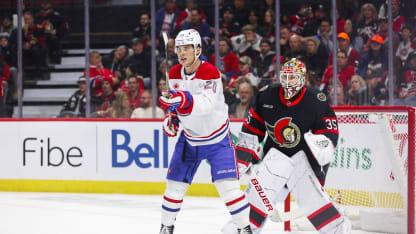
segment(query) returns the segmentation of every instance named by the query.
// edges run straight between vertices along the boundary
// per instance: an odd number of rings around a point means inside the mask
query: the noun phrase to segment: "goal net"
[[[350,218],[354,229],[376,232],[401,233],[414,233],[415,221],[414,213],[415,185],[414,174],[415,156],[415,109],[410,107],[359,107],[335,108],[338,119],[340,133],[334,161],[330,165],[326,179],[325,189],[341,212]]]

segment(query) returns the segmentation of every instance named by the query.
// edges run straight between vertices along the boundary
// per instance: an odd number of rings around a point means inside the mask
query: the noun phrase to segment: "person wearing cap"
[[[378,21],[378,31],[373,35],[381,36],[385,44],[388,40],[388,19],[386,18],[379,18]],[[393,33],[393,51],[396,51],[400,42],[399,34],[395,33]],[[363,52],[367,52],[369,50],[370,46],[371,40],[368,40],[363,49]]]
[[[63,38],[67,35],[69,31],[69,27],[68,23],[65,18],[52,8],[52,0],[43,0],[41,4],[41,10],[36,14],[35,19],[35,23],[39,25],[43,28],[46,35],[46,42],[48,49],[48,54],[51,62],[53,63],[60,64],[61,62],[62,47],[61,42]]]
[[[259,82],[259,78],[252,73],[251,70],[252,59],[250,57],[246,56],[242,56],[239,60],[239,68],[240,72],[236,75],[232,77],[231,78],[228,86],[232,88],[238,80],[244,77],[248,79],[252,85],[252,86],[257,87],[257,86]]]
[[[314,14],[312,19],[305,22],[304,28],[302,34],[303,37],[313,36],[317,34],[320,24],[322,19],[327,17],[327,12],[323,4],[317,4],[314,8]]]
[[[6,17],[3,18],[3,21],[1,25],[0,26],[0,35],[8,36],[9,37],[16,28],[17,27],[13,26],[11,18],[10,18],[6,16]]]
[[[229,38],[235,36],[236,36],[241,33],[240,29],[241,27],[239,22],[234,19],[233,8],[230,6],[228,6],[224,8],[223,12],[223,16],[221,20],[220,21],[220,26],[219,28],[220,36],[225,36]]]
[[[64,104],[58,116],[61,117],[85,117],[86,109],[86,80],[85,76],[80,76],[77,82],[78,86],[78,90],[73,93],[68,100]]]
[[[368,52],[364,53],[361,57],[357,69],[357,74],[358,74],[365,79],[376,78],[380,79],[382,77],[383,73],[387,71],[388,57],[386,52],[383,47],[384,40],[381,36],[375,35],[370,40],[370,46]]]
[[[359,65],[358,64],[360,57],[359,53],[354,49],[350,46],[350,39],[347,33],[343,32],[342,32],[340,33],[339,33],[337,38],[338,44],[338,48],[347,52],[348,58],[348,64],[355,66],[355,67]],[[328,58],[328,65],[332,65],[333,57],[333,53],[332,50]]]
[[[128,59],[126,62],[127,66],[127,72],[126,70],[127,75],[133,74],[137,74],[142,76],[145,77],[150,77],[150,64],[151,58],[150,51],[150,47],[144,48],[142,40],[139,38],[133,38],[131,47],[133,51],[133,53]]]
[[[261,43],[260,44],[260,49],[261,49],[260,53],[253,61],[253,72],[257,74],[258,77],[263,77],[265,73],[266,73],[272,70],[272,63],[274,56],[275,58],[275,53],[272,49],[272,45],[270,41],[266,39],[262,39]]]
[[[221,37],[219,41],[219,47],[220,63],[218,68],[221,73],[226,75],[227,79],[227,83],[231,78],[231,77],[237,75],[239,72],[239,59],[232,51],[230,47],[231,47],[229,39],[225,37]],[[215,66],[215,59],[216,55],[212,54],[210,59],[209,62],[213,65]]]
[[[246,55],[250,57],[251,58],[255,58],[260,52],[260,43],[262,39],[260,35],[255,32],[255,28],[253,26],[248,24],[249,25],[245,25],[242,29],[242,34],[232,37],[230,38],[233,49],[233,50],[239,57]]]

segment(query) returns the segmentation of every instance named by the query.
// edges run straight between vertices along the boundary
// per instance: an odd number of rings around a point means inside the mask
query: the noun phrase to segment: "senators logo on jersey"
[[[272,138],[272,140],[280,146],[283,147],[288,148],[292,148],[296,146],[297,146],[300,141],[301,137],[299,128],[296,124],[292,123],[292,118],[290,117],[285,117],[280,119],[273,125],[272,125],[266,122],[265,123],[268,135]]]

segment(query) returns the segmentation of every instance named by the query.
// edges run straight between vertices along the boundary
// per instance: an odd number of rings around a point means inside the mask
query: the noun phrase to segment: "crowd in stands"
[[[187,0],[183,9],[179,9],[175,0],[166,0],[155,16],[157,37],[157,83],[158,97],[166,88],[166,70],[178,63],[174,46],[174,38],[180,30],[193,28],[200,33],[202,40],[202,59],[215,65],[216,55],[220,62],[218,69],[222,74],[224,95],[231,117],[244,118],[253,104],[256,93],[266,85],[279,83],[276,61],[282,64],[292,58],[300,59],[307,67],[306,83],[308,87],[321,90],[331,98],[336,98],[338,105],[354,106],[388,105],[388,80],[393,78],[394,88],[394,105],[416,105],[416,53],[414,46],[416,39],[416,15],[403,15],[405,0],[392,0],[393,26],[393,38],[388,38],[387,7],[384,0],[351,0],[346,8],[340,6],[336,16],[337,22],[332,22],[329,7],[318,2],[311,5],[306,0],[291,12],[282,8],[280,15],[280,38],[276,38],[275,4],[273,0],[258,1],[256,8],[249,8],[246,0],[228,0],[220,1],[219,55],[214,54],[215,43],[214,14],[212,8],[201,8],[196,0]],[[90,55],[90,75],[93,95],[91,101],[95,117],[119,117],[148,118],[152,116],[151,81],[151,39],[150,30],[151,16],[148,10],[138,15],[138,26],[132,30],[131,44],[118,46],[111,54],[103,57],[95,50]],[[34,65],[41,72],[46,57],[59,58],[59,41],[65,34],[65,21],[48,19],[50,29],[39,20],[40,16],[60,16],[51,7],[49,1],[45,1],[38,16],[26,11],[24,15],[25,27],[25,52],[36,58]],[[78,81],[80,89],[69,100],[61,112],[61,116],[66,116],[72,111],[77,116],[85,116],[85,73]],[[0,40],[2,59],[11,66],[15,66],[15,55],[3,47],[3,39],[11,41],[14,28],[9,27],[10,21],[6,18],[3,22],[0,33],[9,32]],[[394,66],[394,77],[388,77],[388,40],[393,40]],[[338,82],[337,97],[333,97],[333,56],[336,56]],[[161,33],[166,31],[170,37],[166,52]],[[276,58],[275,41],[280,41],[280,58]],[[164,117],[164,111],[158,107],[156,117]],[[339,50],[332,52],[336,42]],[[332,40],[333,33],[337,36],[337,41]],[[334,33],[334,23],[338,29]],[[7,82],[8,76],[1,79]],[[0,59],[0,69],[8,70],[2,67]]]

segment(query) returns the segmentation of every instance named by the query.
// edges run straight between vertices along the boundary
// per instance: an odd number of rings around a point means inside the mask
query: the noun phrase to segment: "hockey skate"
[[[241,229],[238,229],[238,234],[253,234],[252,230],[251,229],[250,225],[247,226]]]
[[[162,224],[161,226],[160,233],[158,234],[173,234],[174,226],[175,225],[167,226],[166,226]]]

